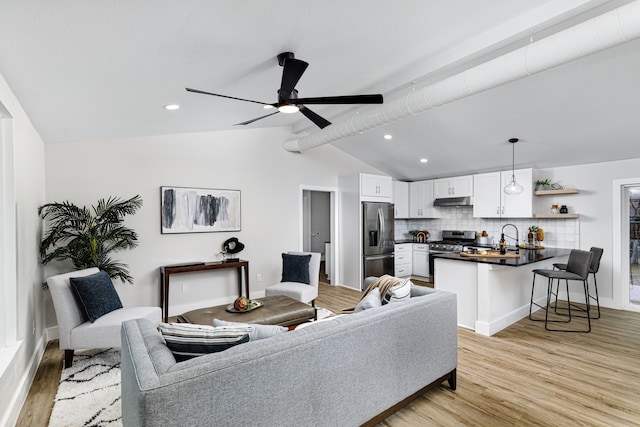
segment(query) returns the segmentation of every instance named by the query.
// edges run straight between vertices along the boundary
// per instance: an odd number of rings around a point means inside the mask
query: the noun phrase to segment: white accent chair
[[[296,282],[281,282],[267,287],[265,291],[265,296],[280,295],[284,295],[305,303],[310,304],[315,308],[315,300],[318,295],[318,287],[321,258],[321,254],[312,252],[288,252],[289,255],[311,255],[309,266],[309,284]]]
[[[140,318],[145,318],[157,325],[161,322],[161,307],[134,307],[117,309],[100,317],[93,323],[86,321],[71,287],[69,278],[86,276],[100,272],[99,268],[91,268],[48,277],[47,282],[55,309],[59,332],[59,348],[65,351],[64,367],[72,367],[74,350],[97,348],[121,348],[121,325],[123,321]]]

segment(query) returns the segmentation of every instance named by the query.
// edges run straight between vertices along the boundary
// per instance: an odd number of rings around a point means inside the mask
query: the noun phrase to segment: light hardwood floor
[[[603,309],[601,319],[593,321],[591,334],[545,332],[543,324],[524,319],[492,337],[481,336],[463,328],[458,329],[459,351],[457,391],[452,391],[445,385],[435,388],[386,419],[380,426],[542,426],[640,426],[640,313]],[[62,363],[62,352],[58,350],[56,342],[52,342],[48,347],[20,418],[19,426],[46,426]],[[321,285],[317,305],[338,312],[357,303],[360,293],[350,289],[328,285]]]

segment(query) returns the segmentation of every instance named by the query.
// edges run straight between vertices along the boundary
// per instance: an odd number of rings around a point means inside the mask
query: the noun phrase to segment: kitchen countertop
[[[468,262],[518,267],[549,259],[554,257],[565,256],[569,255],[571,249],[561,248],[549,248],[538,250],[520,249],[520,258],[506,258],[466,257],[461,256],[457,253],[431,253],[431,257]]]

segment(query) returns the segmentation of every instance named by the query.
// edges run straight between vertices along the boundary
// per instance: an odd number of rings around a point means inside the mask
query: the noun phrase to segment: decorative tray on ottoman
[[[258,300],[250,300],[248,306],[246,310],[236,310],[233,303],[228,305],[225,310],[232,313],[246,313],[261,307],[263,306],[263,302]]]

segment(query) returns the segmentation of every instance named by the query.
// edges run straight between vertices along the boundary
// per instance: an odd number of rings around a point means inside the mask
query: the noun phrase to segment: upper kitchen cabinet
[[[393,182],[391,177],[367,174],[360,174],[360,193],[362,201],[388,202],[391,203],[393,196]]]
[[[440,216],[440,212],[438,208],[434,206],[434,197],[433,193],[434,185],[434,180],[424,180],[426,181],[409,182],[409,218],[437,218]]]
[[[401,181],[393,181],[393,200],[395,212],[395,218],[400,219],[409,218],[409,183]]]
[[[434,198],[440,199],[438,198],[470,197],[474,195],[474,176],[470,175],[462,176],[439,179],[434,180]]]
[[[473,216],[483,218],[497,218],[501,217],[510,218],[531,218],[533,215],[533,169],[523,169],[514,171],[517,182],[524,187],[524,191],[520,194],[516,195],[507,195],[503,190],[506,185],[511,181],[512,171],[494,172],[474,175],[474,193]]]

